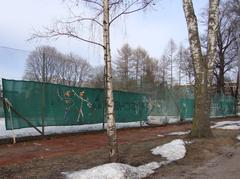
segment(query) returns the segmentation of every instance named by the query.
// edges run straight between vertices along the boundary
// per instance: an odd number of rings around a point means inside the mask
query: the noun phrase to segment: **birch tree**
[[[218,34],[217,39],[217,57],[215,63],[214,75],[216,83],[217,92],[220,93],[224,93],[225,91],[225,76],[227,76],[231,74],[234,69],[237,65],[237,40],[240,33],[239,31],[240,23],[240,17],[235,10],[237,5],[235,1],[233,0],[228,0],[226,1],[221,1],[219,5],[219,17],[218,22],[219,26],[217,34]],[[205,18],[208,12],[204,11],[202,16],[204,25],[207,25]],[[207,39],[206,34],[203,34],[202,39],[204,43]]]
[[[187,25],[190,48],[193,60],[194,69],[195,77],[195,110],[193,118],[193,122],[191,132],[191,137],[208,137],[212,135],[210,127],[209,117],[210,111],[210,95],[212,80],[213,76],[214,64],[216,57],[218,22],[218,12],[219,0],[209,0],[208,30],[207,39],[207,52],[206,56],[203,56],[200,41],[198,29],[198,25],[197,18],[194,11],[192,0],[183,0],[183,8],[185,15]]]
[[[107,133],[109,141],[109,155],[110,161],[115,162],[118,160],[118,153],[117,138],[115,121],[114,112],[113,91],[112,78],[112,69],[110,41],[110,26],[117,20],[122,16],[131,14],[139,11],[144,9],[148,6],[152,4],[153,0],[132,0],[128,1],[116,0],[74,0],[70,2],[75,6],[84,8],[88,8],[89,12],[87,11],[88,17],[84,17],[81,15],[77,15],[78,11],[71,11],[72,16],[65,21],[61,20],[57,21],[52,27],[46,27],[45,29],[46,31],[42,33],[35,33],[32,38],[58,38],[64,36],[76,39],[85,42],[96,45],[102,48],[103,52],[104,60],[104,66],[106,98],[106,111],[107,129]],[[90,29],[96,29],[100,30],[102,34],[102,38],[98,40],[91,40],[93,39],[91,35],[86,37],[82,31],[84,23],[90,23]],[[99,36],[99,33],[96,33],[96,36]]]

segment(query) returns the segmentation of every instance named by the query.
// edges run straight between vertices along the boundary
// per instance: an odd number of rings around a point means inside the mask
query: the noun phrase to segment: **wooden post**
[[[28,125],[32,127],[41,134],[43,135],[42,131],[40,130],[35,126],[28,120],[14,109],[12,106],[10,106],[12,110],[16,115],[20,117],[20,119],[24,120]]]
[[[41,98],[41,113],[42,129],[42,134],[44,137],[45,133],[45,91],[46,75],[46,59],[45,52],[43,52],[43,56],[41,57],[43,57],[42,76],[42,89],[41,93],[42,91]]]
[[[12,116],[11,109],[12,105],[7,99],[7,109],[9,113],[9,116],[11,124],[12,133],[13,139],[13,144],[16,144],[16,136],[14,132],[14,129]]]

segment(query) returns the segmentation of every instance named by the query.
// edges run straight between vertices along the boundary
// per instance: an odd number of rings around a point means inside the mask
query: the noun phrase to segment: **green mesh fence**
[[[231,116],[236,114],[236,99],[234,97],[230,96],[226,96],[222,94],[218,94],[214,96],[213,96],[211,100],[211,111],[210,116],[213,117],[220,117]]]
[[[3,92],[4,98],[9,100],[12,104],[13,108],[18,112],[13,111],[9,112],[5,104],[4,107],[6,122],[6,128],[11,130],[12,124],[11,126],[10,113],[12,116],[13,128],[17,129],[19,128],[30,127],[28,123],[21,119],[23,116],[35,126],[58,126],[77,125],[103,123],[105,106],[103,89],[83,88],[72,87],[60,85],[27,81],[3,80]],[[166,122],[170,122],[169,118],[173,118],[172,122],[176,122],[179,120],[187,120],[192,118],[194,111],[194,95],[193,88],[187,87],[181,87],[177,88],[160,88],[156,90],[153,95],[147,95],[139,93],[126,92],[118,91],[114,91],[115,112],[116,122],[129,122],[144,121],[150,117],[158,117],[159,120],[166,120]],[[234,97],[222,95],[214,95],[211,100],[211,117],[219,117],[232,116],[236,114],[236,105]]]
[[[182,120],[192,118],[194,111],[194,99],[192,98],[180,98],[179,101],[179,105],[178,103],[180,111],[179,114],[180,112],[179,116],[180,114],[180,119],[184,119]]]
[[[31,127],[17,114],[19,114],[28,120],[35,126],[59,126],[76,125],[89,124],[104,123],[104,111],[105,107],[104,96],[104,89],[83,88],[71,87],[62,85],[25,81],[7,80],[3,79],[3,92],[4,98],[8,99],[17,113],[12,110],[10,114],[5,104],[4,106],[6,122],[6,129],[11,129],[11,124],[10,115],[12,115],[13,127],[15,129],[27,127]],[[143,94],[114,91],[115,109],[116,122],[128,122],[143,121],[147,119],[148,108],[147,107],[147,96]]]
[[[149,115],[156,116],[178,116],[179,112],[178,105],[176,105],[177,100],[175,100],[173,95],[174,95],[171,89],[165,88],[161,88],[157,90],[157,94],[151,97],[151,100],[149,101],[150,105],[149,104],[150,111]]]
[[[149,116],[156,117],[154,118],[160,120],[164,118],[158,118],[162,116],[179,118],[176,120],[185,120],[190,119],[193,117],[194,111],[194,89],[190,87],[186,87],[170,88],[165,87],[165,88],[158,89],[156,95],[152,96],[149,102],[149,110],[150,108]],[[223,117],[236,115],[236,100],[234,97],[221,94],[217,94],[212,97],[211,102],[211,110],[210,117]]]

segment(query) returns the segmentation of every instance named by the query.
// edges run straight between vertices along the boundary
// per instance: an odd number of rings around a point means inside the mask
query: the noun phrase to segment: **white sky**
[[[50,41],[43,40],[39,41],[26,41],[36,29],[40,29],[44,26],[47,26],[53,24],[55,20],[68,16],[66,5],[62,0],[0,0],[0,78],[8,78],[21,79],[23,74],[25,64],[25,60],[29,52],[38,46],[44,44],[54,46],[60,51],[64,53],[72,52],[81,56],[89,60],[92,65],[96,65],[103,64],[101,48],[73,39],[63,38],[58,40]],[[160,58],[170,38],[174,39],[177,44],[181,43],[188,44],[186,24],[182,7],[182,0],[158,0],[154,9],[151,9],[145,12],[139,12],[128,16],[116,22],[112,25],[111,34],[112,57],[115,58],[117,54],[117,49],[121,48],[124,43],[128,42],[132,47],[136,47],[140,46],[146,49],[150,55],[156,58]],[[196,14],[199,14],[201,9],[207,5],[208,0],[193,0],[195,6]],[[4,49],[3,46],[26,50],[26,51]]]

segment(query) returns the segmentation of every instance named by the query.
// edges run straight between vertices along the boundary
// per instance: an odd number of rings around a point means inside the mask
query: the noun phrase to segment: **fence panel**
[[[104,110],[105,106],[104,97],[104,89],[86,88],[80,88],[54,84],[25,81],[7,80],[3,79],[3,96],[9,100],[16,111],[28,120],[35,126],[59,126],[76,125],[89,124],[104,123]],[[125,122],[142,121],[147,119],[147,96],[143,94],[114,91],[115,109],[116,122]],[[19,116],[12,111],[13,127],[16,129],[30,127],[25,121],[21,120]],[[6,129],[11,129],[10,114],[5,106]]]
[[[194,89],[190,87],[184,87],[176,89],[164,87],[159,89],[158,88],[157,95],[151,97],[151,100],[149,101],[150,107],[150,113],[149,115],[154,119],[160,119],[161,121],[161,117],[169,117],[173,116],[178,117],[180,116],[179,120],[188,120],[192,118],[194,114]],[[236,115],[236,100],[234,97],[227,95],[220,94],[216,94],[211,97],[211,104],[210,117],[221,117],[232,116]]]

